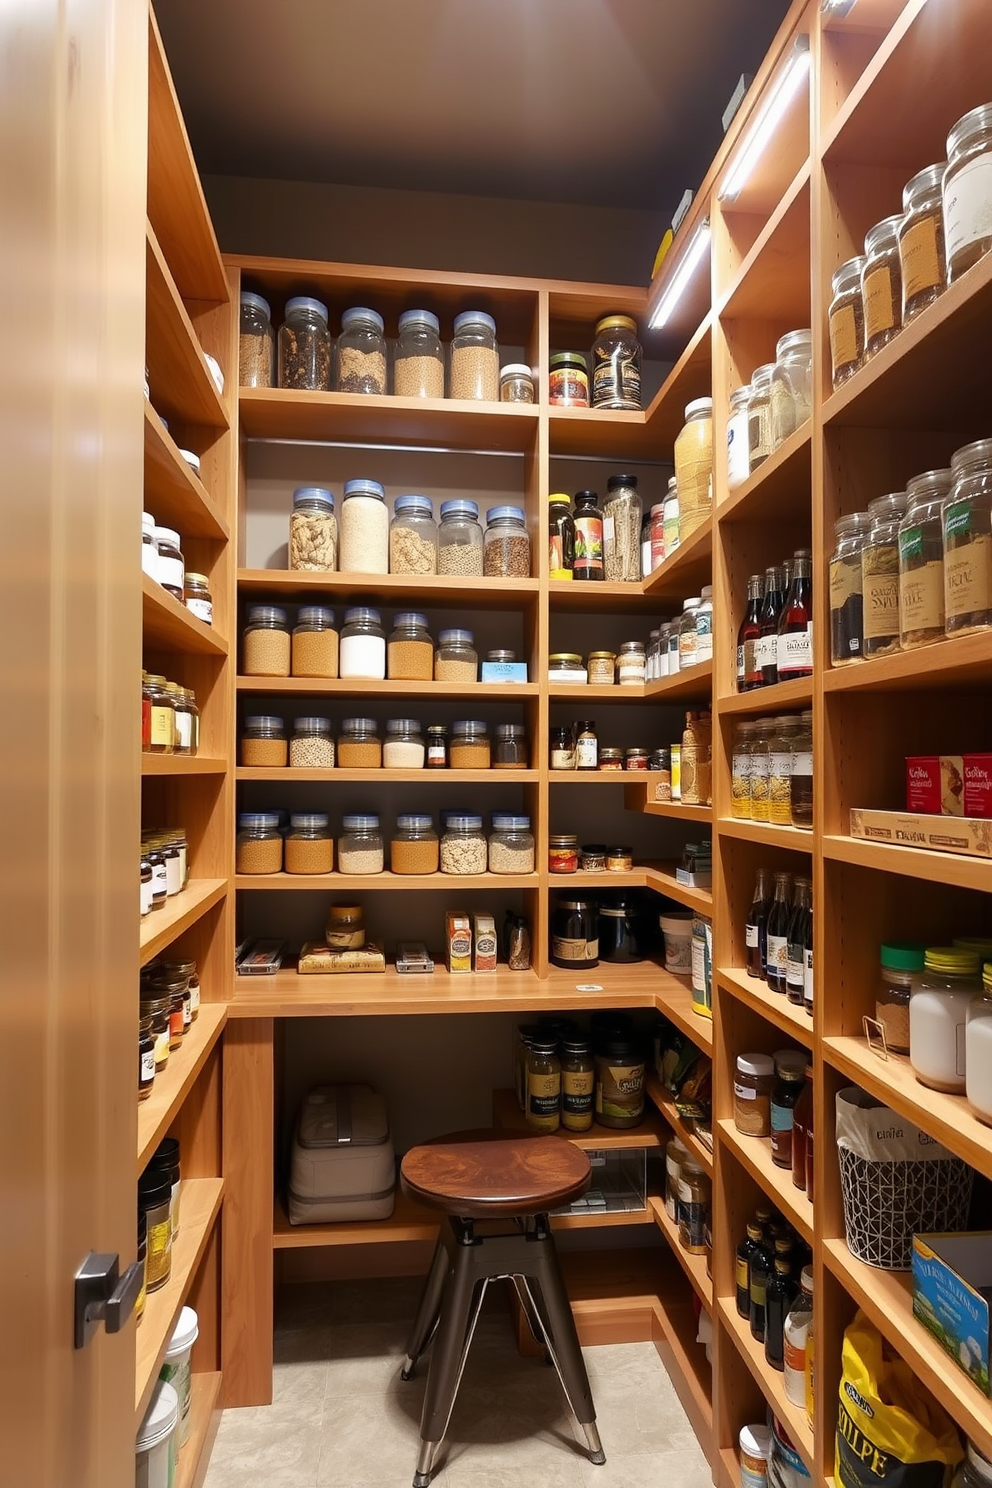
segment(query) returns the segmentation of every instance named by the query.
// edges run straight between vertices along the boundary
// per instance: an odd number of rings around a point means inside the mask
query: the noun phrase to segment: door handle
[[[131,1315],[141,1289],[145,1269],[141,1262],[132,1263],[121,1276],[117,1254],[91,1252],[76,1274],[74,1286],[74,1348],[78,1350],[86,1346],[102,1321],[108,1333],[118,1333]]]

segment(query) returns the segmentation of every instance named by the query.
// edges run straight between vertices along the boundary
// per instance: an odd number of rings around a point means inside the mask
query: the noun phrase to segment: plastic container
[[[244,720],[241,736],[241,764],[246,767],[267,768],[284,768],[288,763],[288,743],[283,718],[271,715],[247,715]]]
[[[478,519],[478,506],[474,501],[458,498],[441,503],[440,511],[441,520],[438,533],[438,574],[463,577],[483,575],[484,549],[483,531]]]
[[[374,875],[384,872],[384,845],[377,814],[350,814],[343,817],[342,824],[343,831],[338,843],[338,870],[341,874],[356,875]]]
[[[478,682],[478,654],[474,648],[472,631],[453,628],[440,631],[434,659],[434,680],[440,682]]]
[[[433,503],[429,497],[418,494],[397,496],[394,505],[394,513],[389,530],[389,571],[393,574],[418,575],[432,575],[437,572],[438,552],[438,534],[433,512]]]
[[[665,969],[672,974],[688,977],[692,974],[692,927],[693,915],[691,911],[669,911],[659,916],[659,923],[664,938],[665,952]]]
[[[454,399],[485,401],[497,401],[499,396],[499,353],[496,338],[496,325],[492,317],[480,311],[461,312],[454,319],[450,355],[449,396]]]
[[[678,488],[680,541],[684,542],[708,517],[712,508],[713,439],[712,398],[698,398],[685,406],[685,424],[676,439],[674,447],[675,476]]]
[[[278,335],[278,387],[296,390],[328,390],[330,386],[331,346],[326,305],[317,299],[301,295],[286,301],[285,318]]]
[[[243,290],[240,295],[239,351],[239,383],[240,387],[271,388],[275,381],[275,338],[269,302],[261,295]]]
[[[339,662],[339,635],[335,625],[334,610],[324,606],[302,606],[298,613],[297,623],[293,630],[291,640],[291,673],[294,677],[337,678]]]
[[[444,358],[439,336],[439,320],[430,311],[413,309],[402,313],[399,318],[393,374],[393,391],[396,396],[431,399],[444,399]]]
[[[177,1397],[178,1419],[178,1439],[177,1444],[180,1449],[188,1442],[191,1426],[191,1352],[198,1335],[198,1317],[193,1308],[184,1306],[167,1347],[159,1379],[172,1387]]]
[[[284,846],[285,872],[291,874],[314,875],[332,873],[334,845],[329,829],[329,817],[322,813],[301,813],[290,816],[290,829],[285,838]]]
[[[236,871],[239,875],[280,873],[283,866],[283,841],[279,828],[279,814],[275,812],[254,812],[239,815],[239,829],[236,841]]]
[[[636,320],[624,315],[607,315],[597,323],[591,352],[592,368],[592,406],[598,408],[637,410],[641,409],[641,369],[642,351],[637,336]]]
[[[860,369],[864,358],[864,316],[861,289],[861,278],[865,260],[862,255],[842,263],[832,276],[832,299],[828,311],[828,320],[832,370],[832,386],[835,391]]]
[[[507,505],[489,508],[486,514],[483,571],[487,577],[529,578],[531,571],[530,539],[527,531],[523,509],[516,506]]]
[[[340,546],[339,561],[341,572],[379,574],[387,574],[389,570],[389,517],[383,485],[373,480],[355,479],[345,483],[340,517]]]
[[[925,970],[914,977],[910,997],[910,1061],[917,1079],[930,1088],[951,1093],[966,1093],[965,1053],[966,1049],[965,1029],[968,1006],[972,999],[983,992],[978,953],[952,947],[931,947],[925,952]]]
[[[961,447],[952,456],[953,487],[942,507],[944,570],[945,630],[947,636],[968,634],[987,629],[992,625],[992,440],[986,439]]]
[[[332,769],[335,762],[335,746],[330,719],[318,716],[304,716],[294,720],[294,731],[289,747],[290,768],[319,769]]]
[[[337,567],[338,534],[333,495],[327,488],[313,487],[302,487],[294,490],[289,539],[289,566],[291,570],[308,571],[334,571]]]
[[[948,134],[946,143],[948,163],[943,180],[943,209],[948,275],[951,282],[957,279],[992,248],[992,104],[985,104],[971,110],[958,121]]]
[[[902,287],[902,321],[904,325],[939,297],[946,285],[947,278],[942,199],[942,184],[946,165],[942,162],[927,167],[915,175],[904,187],[902,200],[903,215],[898,234]]]
[[[910,480],[907,487],[907,507],[899,527],[899,583],[900,645],[903,650],[915,649],[943,639],[945,631],[942,505],[951,488],[953,477],[950,469],[926,472]]]
[[[247,610],[247,621],[243,634],[243,651],[242,666],[246,676],[290,676],[291,643],[286,611],[279,607],[267,605],[254,605]]]
[[[383,396],[386,392],[386,349],[383,318],[377,312],[366,307],[354,307],[343,311],[341,318],[341,329],[336,348],[335,390],[344,393]]]
[[[138,1430],[135,1445],[135,1488],[174,1488],[177,1457],[177,1437],[176,1428],[179,1417],[179,1402],[176,1390],[168,1382],[159,1382],[154,1389],[146,1414]]]
[[[394,627],[389,636],[387,651],[387,676],[392,680],[419,681],[430,681],[434,674],[435,652],[426,616],[417,612],[401,612],[395,616]]]
[[[743,1427],[739,1434],[741,1488],[768,1488],[768,1461],[771,1451],[771,1431],[764,1425],[756,1424]]]
[[[365,607],[357,607],[345,611],[345,622],[340,635],[339,664],[340,678],[345,679],[384,680],[386,675],[386,640],[379,610]]]

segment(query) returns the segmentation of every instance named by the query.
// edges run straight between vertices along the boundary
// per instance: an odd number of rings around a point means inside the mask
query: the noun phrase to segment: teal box
[[[483,661],[481,668],[481,682],[486,683],[512,684],[519,683],[527,683],[527,662],[495,662]]]
[[[912,1265],[914,1314],[984,1395],[990,1395],[989,1362],[989,1302],[992,1297],[992,1232],[965,1232],[937,1235],[913,1235]]]

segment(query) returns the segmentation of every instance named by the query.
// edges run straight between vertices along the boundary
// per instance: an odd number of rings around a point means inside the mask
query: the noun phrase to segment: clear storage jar
[[[872,357],[893,339],[901,328],[902,287],[898,237],[902,216],[892,216],[882,220],[869,230],[865,239],[865,261],[862,273],[862,298],[864,314],[865,358]]]
[[[281,389],[327,391],[330,386],[331,354],[331,339],[328,328],[327,306],[316,298],[301,296],[287,300],[284,321],[278,335],[278,384]]]
[[[590,395],[587,358],[582,353],[562,352],[551,356],[549,360],[549,403],[553,406],[576,407],[590,407]]]
[[[507,363],[500,371],[499,400],[504,403],[533,404],[535,393],[534,383],[530,367],[526,364]]]
[[[440,872],[454,875],[477,875],[487,872],[487,841],[482,826],[482,816],[453,814],[447,817],[440,845]]]
[[[167,683],[166,687],[173,700],[175,719],[174,753],[178,755],[192,756],[196,753],[193,737],[193,719],[187,691],[175,683]]]
[[[751,804],[751,751],[756,734],[757,725],[750,721],[744,721],[735,726],[732,750],[732,792],[731,815],[733,819],[750,820],[752,815]]]
[[[334,571],[337,566],[338,535],[333,496],[328,489],[316,487],[300,487],[293,492],[293,508],[290,520],[289,553],[289,566],[291,570],[314,571]]]
[[[461,313],[454,318],[450,355],[450,377],[449,394],[454,399],[482,401],[497,401],[499,396],[499,353],[496,338],[496,324],[492,317],[483,312],[470,310]]]
[[[910,1054],[910,999],[914,977],[918,977],[925,969],[925,946],[907,943],[893,943],[880,945],[880,965],[879,982],[876,998],[875,1018],[883,1030],[886,1048],[895,1053]]]
[[[642,503],[638,491],[638,481],[635,475],[620,474],[608,477],[606,498],[603,505],[603,551],[605,580],[616,582],[638,582],[641,576],[640,551],[640,537],[642,521]]]
[[[984,1123],[992,1125],[992,967],[985,965],[983,972],[983,993],[970,1001],[966,1014],[965,1049],[966,1098],[973,1113]]]
[[[245,717],[241,737],[241,762],[243,766],[259,768],[284,768],[288,762],[288,745],[284,721],[281,717],[270,715],[250,715]]]
[[[243,668],[245,675],[278,676],[290,676],[291,642],[286,611],[280,607],[265,605],[249,606],[243,637]]]
[[[861,278],[865,263],[864,256],[857,256],[840,265],[832,277],[832,298],[828,311],[828,324],[832,371],[832,386],[835,391],[858,371],[864,360],[865,341]]]
[[[771,377],[770,394],[771,445],[773,452],[811,417],[812,399],[812,332],[809,328],[791,331],[779,339],[776,346],[776,360]]]
[[[239,347],[239,386],[253,388],[271,388],[275,380],[275,335],[271,320],[270,304],[262,295],[243,290],[240,295]]]
[[[429,497],[418,494],[398,496],[394,503],[394,513],[389,530],[389,571],[394,574],[409,575],[432,575],[437,572],[438,550],[438,534],[433,511],[433,503]]]
[[[863,624],[862,551],[870,525],[867,513],[854,513],[837,520],[834,525],[835,547],[829,561],[829,605],[831,632],[831,661],[834,666],[846,665],[863,658]]]
[[[528,874],[535,871],[535,840],[530,828],[530,818],[526,816],[494,813],[488,847],[488,872],[495,874]]]
[[[750,384],[751,392],[748,403],[748,474],[753,474],[770,455],[772,451],[771,420],[771,381],[774,370],[774,363],[760,365],[753,371]],[[681,510],[681,482],[679,488]]]
[[[528,578],[531,572],[531,549],[523,509],[516,506],[507,505],[489,508],[486,514],[486,527],[484,537],[484,575],[497,577]]]
[[[290,827],[284,842],[284,872],[291,874],[315,875],[332,873],[333,867],[334,843],[328,828],[330,820],[326,814],[316,813],[291,814]]]
[[[727,455],[728,489],[735,490],[747,480],[749,475],[748,408],[752,387],[749,383],[732,390],[730,397],[730,411],[727,427]]]
[[[185,564],[178,532],[165,527],[156,527],[154,533],[156,548],[156,575],[158,584],[182,604],[184,596]]]
[[[943,639],[945,632],[942,505],[951,488],[953,477],[950,469],[925,472],[915,477],[907,485],[907,507],[899,528],[899,566],[900,644],[903,650],[914,649]]]
[[[383,485],[375,481],[366,479],[354,479],[345,483],[341,510],[340,531],[340,568],[342,572],[384,574],[389,573],[389,517]]]
[[[384,844],[378,814],[350,814],[344,816],[342,822],[342,834],[338,843],[338,871],[343,874],[356,875],[374,875],[384,872]]]
[[[212,625],[213,615],[213,602],[209,579],[204,575],[187,570],[184,579],[184,605],[191,613],[206,624]]]
[[[925,951],[925,970],[914,977],[910,997],[910,1061],[917,1079],[930,1088],[951,1093],[964,1093],[966,1089],[965,1059],[966,1055],[965,1027],[968,1007],[973,998],[983,991],[978,953],[953,947],[931,947]]]
[[[243,813],[239,816],[239,829],[236,842],[236,871],[239,875],[280,873],[283,866],[283,841],[279,828],[279,815],[275,812]]]
[[[484,564],[484,542],[477,504],[469,499],[456,498],[442,503],[440,510],[441,521],[438,533],[438,572],[443,575],[460,576],[482,576]]]
[[[356,607],[346,611],[340,637],[339,658],[340,678],[347,679],[384,680],[386,675],[386,640],[379,610],[367,607]]]
[[[947,278],[942,205],[942,183],[946,163],[940,162],[917,173],[904,187],[902,200],[903,214],[898,233],[902,288],[902,320],[903,326],[941,295]]]
[[[706,519],[712,508],[713,428],[711,397],[692,400],[685,408],[685,424],[676,439],[674,447],[675,476],[678,490],[680,539],[683,543]]]
[[[425,762],[425,742],[418,719],[389,719],[386,724],[386,736],[383,747],[382,764],[384,769],[423,769]]]
[[[438,682],[478,682],[478,655],[474,647],[474,640],[472,631],[458,628],[439,631],[438,644],[434,659],[434,680]]]
[[[289,749],[291,768],[333,768],[335,761],[335,746],[330,719],[318,716],[304,716],[294,720],[294,730]]]
[[[637,324],[633,318],[623,315],[609,315],[600,319],[595,328],[595,338],[591,350],[592,372],[592,407],[624,410],[638,410],[642,407],[641,390],[642,350],[637,337]]]
[[[395,396],[441,400],[444,396],[444,358],[439,336],[439,319],[430,311],[413,309],[403,312],[399,318],[393,377]]]
[[[148,736],[145,751],[156,754],[172,754],[175,749],[177,734],[174,699],[168,690],[166,679],[158,674],[145,674],[142,684],[142,704],[148,708]]]
[[[675,477],[670,477],[663,505],[663,530],[665,558],[670,557],[679,546],[681,538],[680,529],[680,508],[677,481]]]
[[[494,733],[495,741],[492,753],[492,768],[503,770],[528,769],[530,762],[525,726],[516,724],[497,724]]]
[[[453,769],[489,769],[491,761],[491,746],[485,722],[478,720],[459,720],[452,724],[449,748],[449,766]]]
[[[697,661],[697,636],[696,613],[701,603],[701,596],[694,596],[683,600],[683,611],[678,624],[678,642],[679,670],[684,670],[695,665]]]
[[[813,710],[806,710],[801,715],[799,725],[793,737],[790,773],[790,798],[791,826],[804,830],[812,830],[814,822],[813,781]]]
[[[587,685],[589,679],[587,669],[580,654],[576,653],[551,653],[548,659],[547,681],[551,684],[564,684],[575,687]]]
[[[302,606],[298,612],[297,623],[293,630],[291,640],[291,673],[294,677],[337,678],[339,659],[339,638],[333,609],[323,606]]]
[[[960,448],[952,456],[953,487],[942,506],[944,565],[945,632],[948,636],[987,629],[992,623],[992,440],[981,440]]]
[[[368,395],[385,395],[387,386],[386,375],[387,369],[383,319],[377,312],[366,307],[352,307],[342,312],[340,333],[337,344],[335,388],[337,392]]]
[[[393,873],[406,876],[432,874],[439,871],[439,841],[430,814],[402,814],[397,817],[397,825],[390,844],[390,868]]]
[[[343,718],[337,748],[337,763],[340,768],[376,769],[382,766],[382,744],[377,732],[376,720],[368,717]]]
[[[644,685],[646,673],[646,650],[643,642],[632,641],[621,643],[617,663],[617,679],[620,686]]]
[[[906,493],[898,492],[879,497],[869,503],[868,514],[871,524],[862,551],[863,627],[863,650],[866,657],[891,654],[900,650],[899,569],[899,528],[906,504]]]
[[[992,248],[992,104],[985,104],[973,109],[958,121],[947,136],[947,166],[943,180],[943,209],[948,276],[951,282],[957,279]]]
[[[427,616],[417,612],[401,612],[395,616],[393,629],[389,636],[387,650],[387,677],[392,680],[430,681],[433,677],[434,663],[434,645],[428,629]]]

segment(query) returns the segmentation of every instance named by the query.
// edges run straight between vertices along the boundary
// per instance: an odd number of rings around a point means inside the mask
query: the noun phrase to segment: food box
[[[471,917],[462,912],[447,911],[446,916],[446,959],[449,973],[465,973],[472,971],[472,952],[473,944]]]
[[[479,972],[494,972],[497,967],[497,938],[494,917],[487,914],[477,914],[474,918],[474,971]]]
[[[852,837],[905,846],[986,858],[992,857],[992,821],[984,819],[880,811],[855,808],[850,812],[850,832]]]
[[[914,1235],[912,1256],[913,1314],[985,1396],[990,1394],[989,1371],[989,1303],[992,1298],[992,1232],[961,1232],[941,1235]]]
[[[483,661],[481,665],[481,682],[486,683],[510,684],[527,683],[527,662],[499,662]]]
[[[964,803],[963,770],[963,756],[930,755],[906,757],[906,808],[908,812],[934,815],[939,814],[960,816],[982,814],[966,811]]]
[[[979,754],[966,754],[963,758],[963,811],[965,816],[983,819],[992,818],[992,754],[983,753]]]
[[[382,945],[369,941],[360,949],[336,950],[321,942],[306,942],[301,949],[297,970],[299,974],[322,974],[373,973],[385,971],[385,958]]]

